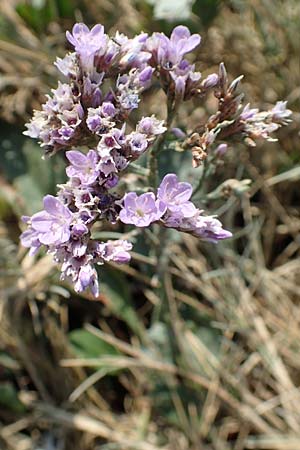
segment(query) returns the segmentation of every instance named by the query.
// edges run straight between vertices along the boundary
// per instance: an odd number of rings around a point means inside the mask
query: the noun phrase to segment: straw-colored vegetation
[[[154,233],[147,235],[156,251],[148,253],[136,235],[137,243],[130,266],[110,267],[102,273],[102,294],[98,300],[75,294],[69,285],[60,282],[56,269],[47,255],[36,258],[29,257],[18,241],[21,214],[37,211],[43,193],[50,192],[63,177],[63,159],[55,156],[50,162],[41,161],[39,148],[22,137],[22,127],[34,108],[38,108],[46,92],[55,85],[56,71],[52,64],[55,55],[64,53],[64,30],[81,17],[88,23],[102,22],[108,27],[133,34],[141,29],[168,31],[173,24],[151,18],[151,7],[145,2],[97,0],[35,2],[50,6],[48,16],[40,11],[36,17],[24,7],[34,2],[0,0],[0,108],[1,118],[0,229],[0,322],[0,448],[11,450],[159,450],[241,450],[245,449],[300,450],[300,196],[299,192],[300,166],[299,128],[300,120],[300,5],[298,0],[233,0],[226,2],[196,1],[189,25],[203,36],[199,56],[201,70],[207,71],[223,60],[232,78],[244,73],[243,89],[253,105],[263,107],[285,98],[294,113],[293,123],[279,134],[279,141],[249,148],[234,144],[213,180],[206,186],[208,193],[228,178],[253,180],[249,191],[242,193],[227,189],[227,198],[211,204],[235,236],[229,243],[217,245],[199,243],[196,238],[176,234],[166,235],[164,242],[158,242]],[[192,126],[205,112],[191,109],[186,112],[186,126]],[[173,165],[176,169],[179,153],[175,152]],[[153,110],[160,110],[152,96]]]

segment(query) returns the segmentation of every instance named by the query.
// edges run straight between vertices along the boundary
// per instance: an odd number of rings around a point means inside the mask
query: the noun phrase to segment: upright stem
[[[208,169],[208,164],[207,160],[204,160],[203,165],[203,170],[198,184],[194,190],[192,196],[195,196],[196,192],[197,193],[202,189],[204,181],[206,177],[207,167]]]

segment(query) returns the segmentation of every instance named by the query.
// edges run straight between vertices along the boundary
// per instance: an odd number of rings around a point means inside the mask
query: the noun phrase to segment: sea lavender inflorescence
[[[44,199],[44,210],[22,220],[28,225],[21,237],[22,244],[34,254],[43,244],[61,266],[61,277],[72,280],[77,293],[89,288],[96,297],[99,293],[97,272],[95,266],[106,262],[129,263],[132,244],[124,239],[102,242],[91,238],[91,229],[96,222],[105,221],[113,224],[119,221],[139,227],[147,227],[152,223],[192,234],[207,241],[214,242],[230,237],[231,233],[223,229],[221,222],[213,216],[208,216],[198,209],[191,200],[193,189],[189,183],[178,181],[176,174],[166,174],[155,193],[156,186],[149,186],[148,191],[139,195],[132,191],[120,197],[115,189],[123,172],[133,167],[132,163],[147,151],[151,153],[170,127],[172,120],[168,117],[167,124],[153,116],[139,118],[133,130],[129,117],[131,112],[138,108],[143,92],[151,86],[153,78],[158,79],[162,88],[167,94],[169,114],[176,110],[180,102],[192,98],[201,99],[211,89],[219,101],[219,108],[216,114],[209,118],[201,133],[192,131],[188,136],[176,129],[186,148],[191,148],[195,167],[200,165],[210,146],[221,140],[213,151],[215,155],[221,156],[227,151],[226,137],[239,134],[252,144],[257,137],[271,139],[270,134],[281,126],[289,122],[291,112],[286,109],[286,102],[278,102],[270,112],[260,112],[247,105],[241,110],[242,96],[235,94],[240,78],[228,85],[225,67],[221,63],[219,74],[212,73],[204,80],[185,56],[200,44],[201,37],[197,34],[191,34],[186,26],[177,26],[169,38],[162,33],[140,34],[131,39],[118,32],[111,38],[105,34],[103,25],[96,25],[90,30],[85,24],[74,24],[72,33],[67,32],[67,38],[75,51],[56,61],[57,68],[67,79],[66,83],[59,83],[40,111],[36,111],[24,134],[38,139],[47,156],[63,150],[70,165],[65,169],[69,180],[58,188],[57,196],[47,195]]]

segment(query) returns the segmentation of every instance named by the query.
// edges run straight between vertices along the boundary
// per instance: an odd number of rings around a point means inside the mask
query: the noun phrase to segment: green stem
[[[203,166],[203,170],[198,184],[194,190],[192,196],[193,197],[202,189],[203,185],[204,182],[206,178],[206,174],[208,167],[208,161],[206,160],[204,160]]]

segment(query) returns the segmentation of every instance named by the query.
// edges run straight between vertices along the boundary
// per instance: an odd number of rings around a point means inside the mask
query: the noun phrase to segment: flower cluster
[[[128,224],[132,224],[138,227],[147,227],[150,223],[157,222],[166,227],[170,228],[174,228],[180,231],[188,233],[200,238],[211,242],[215,242],[232,236],[231,232],[223,229],[221,222],[213,216],[204,215],[202,211],[196,208],[192,201],[190,201],[193,191],[191,184],[184,182],[179,182],[176,174],[166,174],[157,190],[157,199],[153,193],[144,193],[139,196],[134,192],[130,192],[125,195],[123,201],[122,208],[119,215],[121,222]]]
[[[185,141],[185,146],[192,149],[194,167],[198,167],[207,156],[209,148],[218,141],[223,141],[230,137],[238,137],[246,142],[249,146],[256,146],[255,141],[260,138],[270,141],[276,141],[272,134],[282,126],[288,124],[291,120],[292,111],[287,108],[287,101],[279,101],[270,111],[260,111],[256,108],[250,108],[249,104],[242,106],[243,94],[238,92],[238,87],[243,76],[239,76],[229,84],[225,67],[221,62],[219,70],[218,81],[213,80],[214,73],[210,77],[214,86],[214,94],[218,101],[218,111],[208,119],[206,123],[202,128],[202,132],[197,131],[191,134]],[[228,146],[223,142],[215,150],[217,154],[224,154]]]
[[[97,222],[114,224],[118,221],[138,227],[146,227],[155,222],[162,226],[188,233],[208,241],[215,242],[230,237],[231,233],[223,229],[221,222],[213,216],[206,215],[191,202],[192,187],[189,183],[179,182],[175,174],[166,174],[155,194],[151,191],[154,186],[149,186],[148,191],[138,196],[135,192],[127,192],[122,198],[117,189],[120,178],[140,156],[161,142],[162,136],[167,130],[164,122],[153,116],[139,118],[133,123],[131,112],[138,109],[142,94],[151,86],[152,80],[155,76],[168,97],[168,110],[177,108],[180,101],[194,97],[200,99],[212,88],[219,100],[219,111],[210,118],[202,135],[195,133],[187,139],[187,146],[192,146],[194,160],[198,166],[200,154],[220,136],[241,133],[249,139],[259,135],[268,139],[271,132],[289,121],[290,111],[286,109],[286,102],[279,102],[269,113],[260,113],[247,105],[241,112],[241,98],[235,94],[239,78],[228,87],[225,69],[221,64],[219,74],[212,74],[202,81],[200,72],[185,58],[201,41],[199,34],[193,34],[184,26],[177,26],[169,38],[162,33],[155,33],[150,36],[143,32],[131,39],[118,32],[111,38],[105,33],[102,25],[96,25],[90,30],[85,24],[75,24],[71,33],[67,31],[67,39],[75,50],[55,62],[58,69],[68,80],[64,83],[59,83],[40,110],[35,112],[25,134],[38,140],[48,156],[60,150],[64,151],[69,164],[66,169],[67,183],[58,186],[57,196],[47,195],[44,199],[44,209],[30,217],[22,218],[28,227],[21,235],[21,242],[34,253],[43,245],[61,266],[61,277],[70,279],[79,293],[89,287],[94,295],[98,295],[98,276],[95,266],[106,262],[127,263],[130,259],[131,243],[125,240],[100,242],[92,238],[92,227]],[[223,155],[228,147],[222,142],[215,151]],[[186,135],[175,128],[177,135],[183,139]],[[155,169],[155,164],[150,164],[150,170]]]

